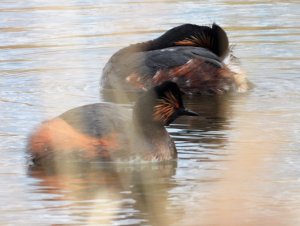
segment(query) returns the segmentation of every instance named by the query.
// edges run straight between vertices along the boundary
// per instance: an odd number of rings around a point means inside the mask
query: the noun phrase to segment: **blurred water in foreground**
[[[300,157],[299,153],[300,111],[300,45],[299,0],[268,0],[230,1],[224,0],[192,1],[161,0],[149,1],[135,0],[103,1],[77,0],[64,2],[56,0],[51,1],[31,0],[24,1],[2,0],[0,4],[0,159],[0,225],[198,225],[236,226],[249,225],[280,225],[291,226],[300,225]],[[131,43],[143,41],[156,37],[169,28],[184,23],[209,24],[215,21],[225,28],[239,58],[250,79],[256,86],[250,94],[235,96],[186,98],[189,108],[202,113],[203,118],[183,118],[177,121],[168,129],[175,140],[179,151],[179,158],[176,164],[162,165],[158,164],[122,165],[115,167],[104,165],[81,166],[72,170],[51,172],[38,169],[28,170],[25,151],[26,137],[41,121],[83,104],[99,102],[99,79],[103,65],[115,51]]]

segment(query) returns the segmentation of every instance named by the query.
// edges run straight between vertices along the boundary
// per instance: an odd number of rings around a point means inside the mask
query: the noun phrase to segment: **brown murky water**
[[[298,0],[200,1],[177,1],[173,0],[137,1],[122,0],[116,1],[77,1],[1,0],[0,5],[0,171],[0,225],[204,225],[238,225],[278,225],[293,226],[300,225],[300,157],[299,153],[300,123],[300,57],[300,32],[299,19],[300,5]],[[59,169],[55,172],[46,172],[40,169],[28,170],[25,151],[26,137],[39,122],[74,107],[89,103],[99,102],[99,79],[102,68],[112,53],[128,44],[151,39],[171,27],[184,23],[208,24],[215,21],[225,28],[249,78],[257,87],[247,95],[216,97],[197,97],[186,100],[190,108],[201,113],[203,117],[178,120],[168,129],[175,140],[179,151],[178,161],[173,164],[126,164],[79,166],[70,170]]]

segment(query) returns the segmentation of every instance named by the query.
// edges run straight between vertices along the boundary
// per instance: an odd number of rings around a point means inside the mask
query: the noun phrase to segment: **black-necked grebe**
[[[177,157],[177,153],[176,148],[173,142],[164,126],[168,125],[178,117],[182,115],[188,115],[193,116],[197,114],[184,108],[181,96],[181,92],[175,83],[168,81],[149,90],[139,98],[134,107],[132,115],[128,114],[128,110],[111,103],[100,103],[87,105],[72,109],[51,120],[44,122],[30,137],[28,143],[28,150],[32,157],[33,161],[37,163],[50,160],[56,159],[63,156],[72,156],[79,157],[85,160],[96,159],[107,161],[128,160],[137,158],[145,160],[171,160]]]
[[[216,24],[210,26],[201,26],[190,24],[186,24],[172,28],[156,39],[141,43],[131,45],[120,50],[113,55],[104,67],[100,85],[105,88],[128,90],[133,90],[148,89],[167,80],[175,82],[179,85],[180,89],[188,93],[213,94],[220,94],[228,92],[245,92],[250,88],[250,84],[246,78],[245,74],[235,65],[232,62],[234,58],[230,52],[229,43],[226,33],[221,27]]]

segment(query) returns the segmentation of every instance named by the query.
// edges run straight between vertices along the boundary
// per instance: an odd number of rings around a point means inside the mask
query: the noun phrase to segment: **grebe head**
[[[226,33],[220,26],[214,23],[210,26],[201,26],[193,24],[185,24],[172,28],[156,39],[154,41],[155,45],[153,46],[158,46],[160,48],[165,48],[175,46],[190,46],[206,48],[215,54],[223,60],[228,54],[229,50],[229,41]]]
[[[191,116],[198,116],[198,114],[185,108],[182,100],[181,93],[182,93],[176,83],[170,81],[166,81],[160,85],[153,88],[146,92],[136,103],[134,109],[134,115],[141,124],[145,124],[148,122],[155,125],[161,125],[165,126],[170,124],[177,118],[184,115]]]

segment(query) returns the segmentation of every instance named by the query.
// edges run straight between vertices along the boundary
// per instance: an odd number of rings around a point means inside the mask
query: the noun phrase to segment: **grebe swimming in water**
[[[236,65],[232,65],[232,60],[233,56],[230,54],[229,41],[226,33],[221,27],[214,23],[212,26],[200,26],[192,24],[186,24],[172,28],[159,37],[153,40],[131,45],[120,50],[113,55],[104,67],[100,85],[104,88],[130,91],[131,90],[146,90],[163,82],[169,80],[177,83],[181,89],[187,93],[212,94],[220,94],[230,92],[246,92],[251,86],[243,72]]]
[[[128,110],[111,103],[100,103],[87,105],[75,108],[68,111],[51,120],[45,122],[37,128],[28,140],[28,150],[32,158],[34,163],[42,163],[63,158],[67,159],[73,157],[88,160],[94,160],[96,159],[105,161],[126,160],[137,158],[145,160],[155,160],[159,161],[176,159],[177,153],[175,145],[164,126],[168,125],[178,117],[184,115],[196,116],[197,114],[186,109],[183,104],[181,96],[181,92],[175,83],[168,81],[160,85],[150,89],[138,99],[134,106],[132,114]]]

